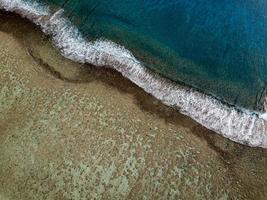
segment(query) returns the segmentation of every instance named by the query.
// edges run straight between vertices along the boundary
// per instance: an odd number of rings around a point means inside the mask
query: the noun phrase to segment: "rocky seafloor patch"
[[[252,148],[234,143],[204,128],[192,120],[165,106],[114,71],[76,64],[62,57],[52,46],[48,38],[29,22],[12,15],[1,13],[0,18],[0,156],[0,199],[91,199],[95,198],[110,199],[267,199],[267,149]]]

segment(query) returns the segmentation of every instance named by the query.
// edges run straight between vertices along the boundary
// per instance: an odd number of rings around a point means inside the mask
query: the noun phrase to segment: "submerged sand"
[[[192,120],[165,106],[116,72],[78,64],[65,59],[53,48],[48,38],[30,23],[15,16],[2,13],[0,17],[0,177],[0,199],[90,199],[94,198],[113,199],[267,199],[267,149],[251,148],[234,143],[204,128]]]

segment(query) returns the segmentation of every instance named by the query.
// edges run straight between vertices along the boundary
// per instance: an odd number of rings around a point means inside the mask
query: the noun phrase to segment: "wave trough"
[[[267,148],[267,114],[261,114],[248,111],[229,106],[210,96],[206,95],[188,87],[179,85],[159,75],[144,67],[141,62],[136,59],[132,53],[123,47],[111,41],[105,40],[97,40],[93,42],[87,41],[78,30],[69,20],[63,17],[64,10],[61,9],[54,13],[52,13],[48,6],[37,3],[28,2],[25,0],[0,0],[0,8],[10,12],[14,12],[40,26],[44,33],[50,35],[54,44],[61,52],[63,56],[74,61],[82,63],[88,63],[100,67],[110,67],[120,72],[125,77],[129,79],[134,83],[167,105],[175,108],[184,114],[190,117],[204,126],[236,142],[250,146]]]

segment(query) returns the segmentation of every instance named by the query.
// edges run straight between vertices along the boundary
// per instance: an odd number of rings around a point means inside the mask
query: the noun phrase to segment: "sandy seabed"
[[[165,106],[116,72],[109,69],[96,69],[91,66],[80,65],[64,58],[52,46],[48,38],[41,33],[39,29],[27,21],[6,13],[0,13],[0,182],[0,199],[90,199],[94,198],[113,199],[267,199],[267,150],[243,146],[230,141],[206,129],[192,120]]]

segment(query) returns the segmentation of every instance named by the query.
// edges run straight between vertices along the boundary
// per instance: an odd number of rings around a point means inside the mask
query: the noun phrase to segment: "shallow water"
[[[88,38],[106,38],[122,45],[133,52],[136,57],[148,67],[173,80],[182,82],[195,87],[206,93],[211,94],[228,102],[246,108],[256,110],[262,109],[263,98],[267,82],[267,40],[265,36],[267,32],[267,2],[260,0],[255,1],[225,0],[221,1],[211,0],[167,0],[163,1],[155,0],[138,0],[130,1],[106,0],[102,1],[94,0],[45,0],[49,3],[63,8],[67,11],[67,15]]]

